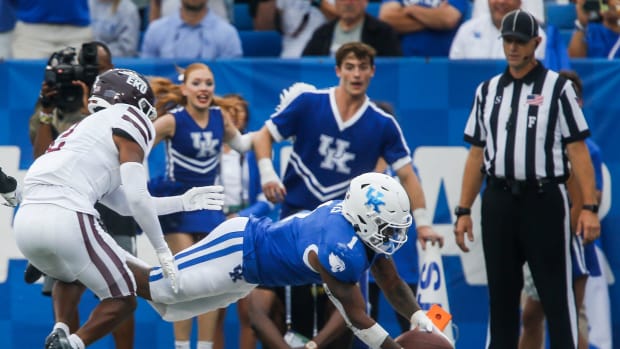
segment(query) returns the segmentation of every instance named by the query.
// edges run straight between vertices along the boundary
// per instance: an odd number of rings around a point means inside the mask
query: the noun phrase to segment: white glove
[[[5,193],[1,193],[0,195],[6,200],[6,203],[3,203],[3,205],[11,207],[13,207],[17,206],[18,202],[16,191],[12,191],[12,192]]]
[[[223,186],[215,185],[211,186],[196,187],[192,188],[182,195],[183,207],[183,211],[208,210],[222,210],[224,202]]]
[[[410,319],[411,326],[411,330],[419,327],[421,331],[432,332],[434,327],[432,320],[429,318],[427,316],[423,310],[419,310],[414,312]]]
[[[14,207],[18,204],[18,199],[16,194],[17,188],[17,182],[15,178],[7,175],[0,169],[0,194],[6,201],[5,206]]]
[[[172,289],[174,293],[178,293],[178,283],[177,276],[178,270],[176,265],[174,261],[174,257],[169,249],[167,247],[163,249],[155,251],[162,269],[163,274],[165,278],[169,279]]]

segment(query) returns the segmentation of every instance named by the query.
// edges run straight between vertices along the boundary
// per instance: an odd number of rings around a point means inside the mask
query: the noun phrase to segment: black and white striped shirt
[[[568,161],[565,150],[565,144],[587,138],[590,133],[574,89],[572,83],[555,72],[547,69],[539,62],[537,66],[522,79],[516,80],[511,76],[508,70],[480,84],[477,89],[473,106],[465,130],[465,141],[475,146],[484,147],[484,170],[489,176],[518,180],[557,179],[567,179],[569,172]]]

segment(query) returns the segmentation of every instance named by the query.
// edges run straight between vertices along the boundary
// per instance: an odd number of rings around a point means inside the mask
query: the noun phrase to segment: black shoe
[[[45,344],[45,349],[72,349],[72,347],[65,332],[62,329],[58,328],[52,332],[46,339]]]
[[[24,281],[28,284],[32,284],[39,280],[43,275],[43,273],[31,263],[28,263],[28,264],[24,272]]]

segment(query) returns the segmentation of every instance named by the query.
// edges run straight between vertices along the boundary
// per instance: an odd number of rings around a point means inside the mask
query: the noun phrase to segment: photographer
[[[620,27],[619,23],[620,17],[620,0],[577,0],[576,5],[577,19],[575,22],[575,30],[569,44],[568,51],[570,57],[592,57],[613,59],[620,57]]]
[[[73,48],[69,47],[55,53],[49,59],[39,99],[35,107],[35,111],[30,120],[30,138],[33,145],[33,154],[35,159],[45,153],[56,137],[76,123],[88,116],[89,112],[86,107],[91,86],[97,75],[113,68],[111,53],[108,47],[103,43],[95,41],[83,44],[79,54]],[[135,255],[137,249],[135,236],[137,227],[133,218],[121,216],[108,208],[98,203],[95,207],[99,213],[101,222],[110,234],[122,248]],[[65,316],[70,318],[67,323],[73,333],[79,326],[79,313],[71,306],[71,296],[60,295],[54,286],[55,279],[45,276],[42,294],[52,296],[55,318]],[[113,332],[115,347],[119,349],[133,349],[134,333],[134,319],[132,315]],[[33,283],[41,277],[42,273],[29,263],[24,278],[27,283]]]

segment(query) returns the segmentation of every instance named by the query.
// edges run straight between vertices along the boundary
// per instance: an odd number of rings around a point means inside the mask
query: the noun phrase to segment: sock
[[[56,329],[60,329],[64,331],[64,332],[68,337],[70,334],[70,330],[67,324],[61,322],[57,322],[54,326],[52,332],[56,330]]]
[[[197,345],[197,349],[213,349],[213,342],[211,341],[198,341]]]
[[[81,338],[75,334],[71,334],[68,338],[71,344],[73,349],[85,349],[85,345]]]
[[[190,342],[188,341],[183,341],[175,340],[175,349],[190,349]]]

